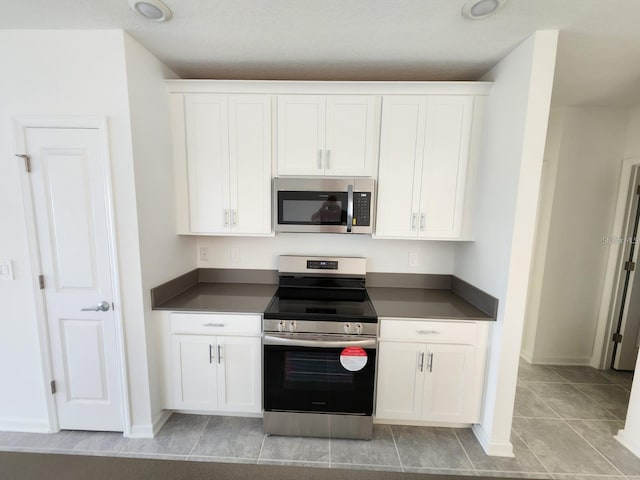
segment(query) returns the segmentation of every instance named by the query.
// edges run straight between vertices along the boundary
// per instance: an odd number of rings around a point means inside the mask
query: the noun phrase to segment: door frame
[[[609,244],[609,252],[602,290],[600,308],[591,362],[591,366],[600,369],[609,369],[613,352],[612,336],[617,326],[616,306],[620,292],[619,271],[620,257],[624,250],[624,244],[614,241]],[[640,165],[640,157],[634,157],[623,160],[618,187],[618,194],[610,239],[621,239],[625,234],[625,222],[626,210],[631,188],[630,183],[633,168]]]
[[[71,129],[88,129],[97,131],[103,143],[100,168],[104,179],[106,212],[109,232],[107,240],[109,248],[113,296],[117,362],[122,394],[122,404],[123,436],[128,437],[131,432],[131,418],[129,402],[129,393],[123,319],[121,304],[121,296],[115,224],[108,122],[105,116],[20,116],[14,117],[15,150],[16,154],[27,154],[26,128]],[[27,246],[30,262],[31,283],[34,296],[38,337],[41,354],[41,362],[43,378],[43,388],[45,393],[50,432],[60,431],[55,399],[51,393],[51,382],[54,378],[50,337],[44,292],[39,285],[39,277],[42,273],[40,246],[38,239],[36,218],[31,181],[25,168],[20,164],[20,180],[27,237]]]

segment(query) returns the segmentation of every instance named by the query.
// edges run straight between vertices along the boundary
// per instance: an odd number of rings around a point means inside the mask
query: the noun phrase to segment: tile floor
[[[376,425],[372,441],[264,436],[261,427],[261,419],[174,414],[154,439],[127,439],[116,433],[65,431],[54,434],[39,434],[0,432],[0,450],[35,451],[96,455],[181,459],[185,460],[311,466],[322,468],[352,468],[427,473],[533,478],[550,478],[560,480],[640,480],[640,461],[611,437],[623,426],[632,378],[628,373],[602,372],[586,367],[554,367],[532,366],[523,362],[520,367],[512,433],[515,458],[487,457],[470,429],[457,429]]]

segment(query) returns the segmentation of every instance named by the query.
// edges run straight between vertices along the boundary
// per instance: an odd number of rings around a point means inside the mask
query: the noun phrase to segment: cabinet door
[[[192,335],[173,335],[172,342],[172,360],[175,409],[204,410],[216,410],[218,406],[217,377],[215,358],[216,337]]]
[[[210,94],[185,94],[185,111],[190,220],[190,232],[195,233],[208,233],[225,232],[229,230],[229,153],[228,130],[227,96]]]
[[[427,107],[424,154],[422,173],[422,185],[420,211],[420,223],[419,236],[431,238],[460,238],[463,219],[467,169],[473,108],[473,96],[442,96],[429,96]]]
[[[474,418],[476,411],[475,404],[477,395],[473,388],[476,383],[474,379],[475,346],[467,345],[429,344],[427,348],[427,357],[425,361],[425,371],[426,375],[424,391],[424,402],[422,410],[422,417],[424,421],[466,423],[478,422],[479,418]]]
[[[235,95],[229,97],[230,181],[230,216],[231,232],[239,234],[271,234],[271,97],[266,95]]]
[[[422,160],[424,145],[424,131],[426,116],[426,97],[408,96],[383,96],[377,206],[376,237],[417,237]]]
[[[376,97],[361,95],[333,95],[326,98],[326,136],[324,153],[324,174],[328,176],[371,176],[373,172],[376,138],[375,122],[376,118]]]
[[[425,348],[424,344],[404,342],[391,342],[381,341],[379,345],[378,358],[378,375],[377,394],[376,417],[383,419],[412,420],[420,420],[424,382],[424,368]]]
[[[218,367],[218,383],[219,387],[218,396],[219,410],[233,412],[256,413],[261,411],[261,339],[256,337],[218,337],[218,345],[220,349],[220,357]]]
[[[277,119],[278,131],[277,136],[278,140],[277,153],[278,175],[324,175],[323,154],[325,135],[325,97],[321,96],[297,95],[278,96]]]

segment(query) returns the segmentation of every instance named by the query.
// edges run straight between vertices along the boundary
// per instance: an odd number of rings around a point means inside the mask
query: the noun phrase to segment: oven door
[[[293,335],[281,334],[265,334],[264,339],[264,410],[269,411],[308,412],[359,415],[372,415],[375,377],[376,351],[376,338],[363,339],[337,335],[297,334]]]

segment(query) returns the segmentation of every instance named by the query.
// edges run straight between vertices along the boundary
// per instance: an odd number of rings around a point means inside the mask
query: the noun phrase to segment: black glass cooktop
[[[297,320],[338,321],[342,322],[351,321],[365,323],[377,323],[377,316],[372,303],[365,292],[365,299],[352,301],[346,300],[342,301],[315,299],[299,299],[282,298],[276,293],[264,313],[264,319]]]

